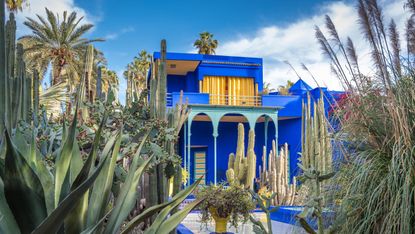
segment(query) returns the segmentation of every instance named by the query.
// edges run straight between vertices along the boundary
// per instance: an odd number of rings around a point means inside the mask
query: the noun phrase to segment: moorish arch
[[[213,128],[212,134],[214,142],[214,183],[217,184],[217,146],[218,128],[220,120],[225,116],[231,114],[235,114],[242,115],[246,118],[251,129],[255,129],[255,125],[258,119],[265,114],[274,122],[276,131],[275,132],[275,138],[278,142],[278,111],[281,107],[257,107],[237,106],[215,105],[203,105],[199,104],[197,105],[189,105],[189,115],[187,119],[187,129],[185,129],[185,145],[187,160],[190,161],[191,147],[191,129],[192,123],[194,119],[197,115],[203,114],[209,117],[211,121]],[[190,165],[187,165],[189,170],[190,172]]]
[[[264,145],[268,152],[268,137],[269,125],[271,121],[274,125],[275,129],[275,140],[278,145],[278,118],[274,118],[271,116],[267,114],[262,114],[256,119],[256,123],[264,123]]]
[[[191,135],[191,126],[196,117],[201,117],[212,123],[213,123],[212,119],[209,114],[202,111],[196,111],[194,112],[190,112],[189,116],[188,116],[187,120],[184,124],[184,137],[183,141],[184,145],[184,153],[183,158],[184,164],[184,168],[189,172],[189,176],[190,176],[191,164],[190,165],[191,159],[191,141],[190,143]],[[213,129],[215,128],[212,125]]]

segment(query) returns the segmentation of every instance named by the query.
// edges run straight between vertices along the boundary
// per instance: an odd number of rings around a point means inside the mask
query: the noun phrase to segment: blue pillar
[[[186,145],[187,141],[187,122],[184,123],[183,140],[183,157],[184,165],[183,165],[186,170],[187,168],[187,143]]]
[[[266,152],[268,152],[267,144],[268,138],[268,130],[269,118],[268,116],[264,116],[264,139]]]
[[[214,183],[216,186],[217,180],[217,139],[218,133],[213,133],[212,136],[213,134],[214,142]]]
[[[188,173],[187,178],[188,176],[187,181],[190,182],[190,177],[191,173],[190,169],[191,169],[190,165],[191,165],[190,157],[191,151],[191,129],[192,119],[194,118],[190,118],[190,115],[188,119],[187,136],[187,171]]]
[[[210,113],[210,117],[212,122],[213,130],[212,137],[213,135],[214,143],[214,184],[218,183],[217,182],[217,138],[219,134],[218,133],[218,127],[221,116],[221,113]]]

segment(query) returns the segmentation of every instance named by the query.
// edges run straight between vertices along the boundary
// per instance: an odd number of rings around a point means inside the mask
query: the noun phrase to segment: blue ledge
[[[180,225],[176,228],[177,233],[180,234],[192,234],[194,233],[182,224],[178,224]]]
[[[289,224],[294,225],[299,225],[297,222],[296,215],[300,214],[302,211],[303,207],[301,206],[281,206],[277,211],[270,214],[270,216],[271,220],[275,221]],[[324,221],[325,221],[324,225],[326,228],[329,227],[334,216],[334,212],[329,212],[327,211],[323,212]],[[316,229],[317,227],[316,220],[314,219],[307,219],[307,221],[312,227]]]

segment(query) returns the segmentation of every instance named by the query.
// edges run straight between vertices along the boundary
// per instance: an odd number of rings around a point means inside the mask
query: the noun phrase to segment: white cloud
[[[46,16],[45,7],[46,7],[50,10],[56,14],[57,13],[61,18],[64,11],[68,11],[68,13],[75,11],[78,17],[84,17],[81,23],[95,23],[99,21],[99,17],[92,15],[84,9],[80,7],[75,4],[74,0],[30,0],[29,5],[24,7],[22,12],[18,12],[16,16],[17,26],[17,37],[30,33],[29,29],[25,26],[23,24],[27,17],[34,18],[32,19],[37,19],[37,14],[44,17]]]
[[[129,26],[124,28],[123,28],[117,32],[113,32],[108,34],[104,36],[104,39],[108,40],[112,40],[116,39],[123,34],[129,33],[130,32],[134,32],[135,30],[135,28],[131,26]]]
[[[365,72],[371,72],[370,58],[368,44],[361,36],[359,26],[356,6],[343,2],[332,2],[321,7],[320,11],[313,16],[296,21],[283,27],[274,25],[258,29],[254,35],[242,35],[235,39],[230,41],[226,41],[219,45],[217,52],[219,54],[242,56],[260,57],[264,59],[264,81],[269,82],[275,89],[279,85],[285,84],[287,80],[296,81],[297,77],[290,67],[282,61],[287,60],[292,64],[303,79],[311,85],[315,87],[316,85],[312,78],[301,68],[300,64],[304,63],[316,78],[319,85],[328,87],[331,89],[341,89],[341,86],[336,77],[331,73],[328,61],[323,55],[314,36],[314,25],[324,28],[324,14],[330,16],[343,40],[348,36],[352,38],[359,53],[359,58],[362,65],[366,67]],[[404,14],[403,6],[404,0],[393,1],[393,0],[379,2],[384,10],[385,18],[388,23],[391,17],[395,18],[398,28],[402,29],[409,14]]]

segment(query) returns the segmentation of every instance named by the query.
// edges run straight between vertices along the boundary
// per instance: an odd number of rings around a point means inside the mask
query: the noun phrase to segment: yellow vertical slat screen
[[[202,93],[210,93],[210,104],[231,105],[255,105],[255,100],[256,93],[255,91],[256,85],[253,78],[239,77],[213,76],[205,76],[200,85]]]

